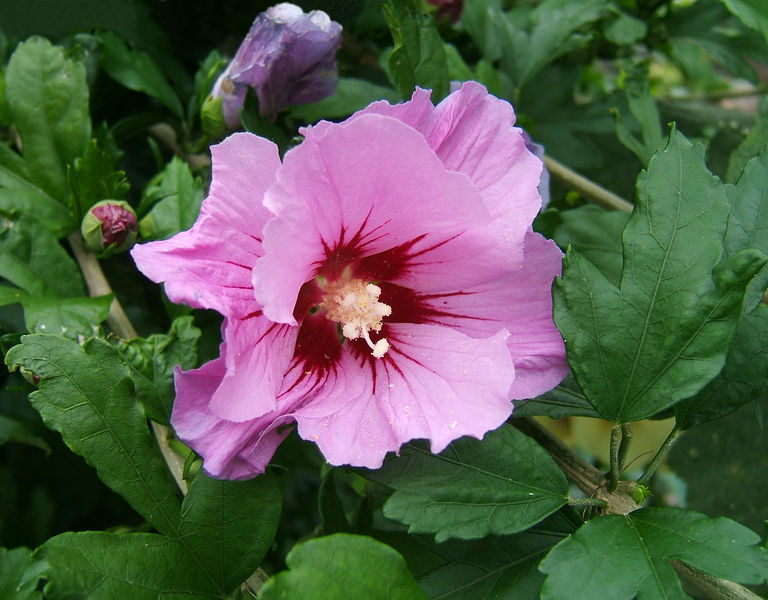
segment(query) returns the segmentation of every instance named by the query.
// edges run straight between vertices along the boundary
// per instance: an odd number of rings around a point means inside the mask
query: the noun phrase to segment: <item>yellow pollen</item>
[[[378,301],[382,290],[377,286],[359,279],[348,279],[337,282],[330,282],[320,307],[325,309],[327,318],[340,324],[343,336],[351,340],[363,338],[372,350],[372,355],[376,358],[380,358],[389,350],[389,344],[385,337],[374,343],[371,339],[369,331],[379,332],[382,326],[382,318],[391,315],[392,310],[390,306]]]

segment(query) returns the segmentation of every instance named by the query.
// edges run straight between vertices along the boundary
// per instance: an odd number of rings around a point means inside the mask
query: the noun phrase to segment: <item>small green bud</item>
[[[129,249],[135,243],[137,236],[137,220],[136,215],[132,208],[127,202],[115,200],[104,200],[94,205],[84,217],[81,226],[81,232],[87,246],[95,252],[123,252]]]
[[[203,130],[209,140],[219,139],[224,137],[227,132],[223,109],[223,102],[221,97],[214,97],[209,94],[203,103],[201,110],[201,122]]]

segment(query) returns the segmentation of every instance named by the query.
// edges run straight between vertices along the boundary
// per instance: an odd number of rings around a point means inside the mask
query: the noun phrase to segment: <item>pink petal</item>
[[[224,341],[221,353],[226,365],[226,372],[210,401],[210,411],[217,416],[230,421],[241,422],[256,418],[274,410],[277,403],[277,395],[283,385],[283,378],[293,355],[298,331],[298,327],[276,324],[258,314],[245,319],[227,319],[222,328]]]
[[[440,452],[452,441],[464,435],[480,438],[488,431],[501,425],[513,411],[507,392],[515,377],[514,367],[505,342],[507,332],[501,331],[487,339],[472,339],[448,328],[428,325],[400,324],[389,327],[391,348],[383,360],[345,350],[336,373],[329,377],[322,391],[314,400],[294,412],[302,438],[315,441],[330,464],[379,468],[388,451],[397,451],[403,443],[415,438],[429,438],[433,452]]]
[[[473,337],[485,337],[503,328],[509,332],[507,344],[515,364],[516,377],[509,394],[511,398],[518,399],[534,397],[552,388],[564,378],[568,371],[563,340],[553,321],[551,288],[554,277],[561,274],[562,253],[553,242],[530,231],[525,239],[525,261],[521,269],[496,280],[451,294],[440,295],[429,300],[428,305],[440,314],[431,321],[445,324]]]
[[[295,324],[293,312],[300,286],[317,274],[323,265],[338,264],[341,270],[351,258],[375,254],[406,243],[412,244],[412,254],[418,256],[402,277],[403,282],[417,282],[421,291],[445,290],[447,277],[453,287],[470,285],[495,277],[513,261],[514,246],[503,239],[494,239],[488,234],[489,216],[480,197],[465,175],[447,171],[419,133],[392,118],[369,114],[326,130],[323,136],[311,136],[300,146],[287,153],[276,184],[267,191],[265,206],[277,215],[264,229],[265,254],[254,266],[254,289],[266,316],[277,322]],[[344,256],[344,248],[353,250],[354,256]]]
[[[267,187],[271,184],[280,165],[277,146],[268,140],[247,133],[233,135],[212,148],[213,162],[213,179],[209,195],[203,203],[200,216],[190,231],[180,233],[170,239],[135,246],[131,253],[139,269],[153,281],[164,282],[167,295],[172,301],[198,307],[214,309],[225,315],[244,316],[259,308],[253,297],[251,269],[257,257],[262,254],[261,231],[265,222],[272,215],[262,206],[262,198]]]
[[[292,421],[289,417],[271,413],[260,418],[241,423],[226,421],[211,413],[208,407],[208,402],[220,383],[226,370],[223,359],[216,359],[196,370],[185,372],[177,367],[174,372],[177,395],[175,400],[171,422],[179,438],[204,458],[204,470],[213,477],[231,479],[247,479],[263,473],[275,451],[291,428],[283,426]]]

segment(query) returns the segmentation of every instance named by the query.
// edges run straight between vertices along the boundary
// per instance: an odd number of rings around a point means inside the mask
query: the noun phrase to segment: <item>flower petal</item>
[[[276,184],[268,190],[264,204],[277,215],[264,228],[264,255],[254,266],[254,289],[266,316],[277,322],[295,324],[293,312],[300,286],[320,272],[322,267],[342,269],[356,258],[386,251],[401,245],[409,245],[409,256],[419,258],[409,262],[407,271],[400,276],[403,282],[418,281],[419,290],[425,291],[470,285],[498,276],[511,262],[509,255],[516,251],[511,243],[487,235],[491,219],[479,195],[465,175],[448,171],[418,132],[391,118],[377,115],[363,115],[350,122],[327,129],[319,136],[310,133],[303,144],[287,153]]]
[[[302,438],[315,441],[328,461],[333,465],[348,464],[373,468],[380,468],[387,451],[397,451],[403,443],[415,438],[429,438],[433,452],[440,452],[452,441],[466,434],[480,438],[488,431],[501,425],[513,410],[507,393],[515,377],[514,367],[505,342],[507,333],[502,331],[487,339],[473,339],[445,327],[399,323],[389,328],[392,347],[383,359],[374,359],[368,355],[360,355],[353,349],[345,352],[335,373],[329,377],[321,393],[311,402],[293,412]]]
[[[171,239],[135,246],[131,253],[138,267],[147,277],[157,282],[164,281],[167,295],[172,301],[197,307],[214,309],[228,316],[245,316],[258,308],[253,295],[251,280],[251,269],[257,257],[262,254],[261,233],[264,224],[271,215],[262,205],[263,194],[274,179],[280,164],[277,146],[266,139],[247,133],[234,134],[213,148],[213,179],[209,195],[203,203],[200,216],[191,230],[179,233]]]
[[[427,309],[423,313],[431,316],[430,322],[446,325],[473,337],[486,337],[503,328],[509,332],[507,344],[515,364],[516,377],[509,394],[511,398],[518,399],[534,397],[552,388],[564,378],[568,371],[563,340],[553,321],[551,288],[554,277],[561,273],[562,253],[554,243],[530,231],[525,239],[525,261],[521,269],[496,280],[451,294],[437,295],[426,300]]]
[[[282,386],[283,378],[293,355],[299,327],[275,324],[258,313],[246,319],[227,319],[222,328],[224,342],[221,347],[221,354],[226,366],[226,372],[211,398],[209,410],[217,416],[230,421],[241,422],[256,418],[274,410],[277,402],[277,395]]]
[[[291,422],[292,418],[274,413],[244,423],[235,423],[222,419],[210,412],[208,402],[220,383],[226,371],[223,359],[216,359],[195,370],[185,372],[177,367],[174,372],[177,394],[171,419],[172,424],[179,438],[204,457],[204,470],[213,477],[231,479],[247,479],[263,473],[278,446],[291,429],[283,426]]]

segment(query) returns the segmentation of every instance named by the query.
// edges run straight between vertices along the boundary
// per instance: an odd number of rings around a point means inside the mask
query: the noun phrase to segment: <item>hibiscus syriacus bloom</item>
[[[542,164],[526,147],[510,104],[490,96],[480,84],[469,82],[434,107],[426,90],[417,89],[411,101],[396,105],[377,101],[340,124],[323,122],[303,130],[304,142],[287,152],[282,163],[273,142],[247,133],[235,134],[213,148],[213,182],[194,228],[166,241],[148,243],[132,250],[139,268],[154,281],[165,281],[167,295],[174,301],[217,310],[225,316],[220,357],[191,372],[176,371],[176,399],[171,421],[179,437],[204,457],[204,467],[213,477],[246,478],[261,473],[294,421],[302,438],[316,442],[329,463],[379,468],[386,454],[414,438],[428,438],[435,453],[462,435],[479,437],[502,424],[512,412],[512,399],[533,397],[555,386],[567,372],[563,342],[552,321],[551,282],[562,266],[559,248],[530,229],[541,202],[537,189]]]
[[[320,9],[305,14],[300,7],[290,3],[280,3],[258,15],[232,61],[216,82],[211,94],[212,98],[221,98],[225,123],[232,130],[240,125],[238,111],[242,109],[248,87],[252,87],[257,92],[260,113],[271,120],[287,105],[315,102],[335,92],[338,77],[335,55],[341,44],[341,26]]]

